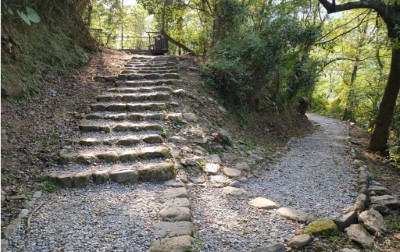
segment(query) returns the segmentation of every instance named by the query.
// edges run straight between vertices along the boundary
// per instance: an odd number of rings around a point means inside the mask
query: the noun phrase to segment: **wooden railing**
[[[166,52],[168,49],[168,39],[163,35],[159,32],[147,32],[148,36],[147,37],[125,36],[108,34],[108,35],[104,34],[101,29],[89,29],[90,32],[99,44],[105,46],[116,49],[128,50],[155,51],[162,51]]]

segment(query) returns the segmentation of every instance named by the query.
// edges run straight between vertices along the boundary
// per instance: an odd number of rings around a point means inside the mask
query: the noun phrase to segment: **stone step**
[[[112,146],[110,145],[123,146],[133,146],[143,144],[158,144],[163,143],[163,138],[158,134],[133,135],[130,134],[125,136],[116,136],[110,137],[98,136],[100,135],[95,136],[87,137],[72,141],[72,142],[81,146],[90,146],[107,145]]]
[[[176,107],[178,104],[174,102],[152,102],[130,103],[121,103],[107,102],[103,102],[101,103],[91,104],[91,108],[93,112],[110,111],[116,112],[119,111],[156,111],[165,110],[174,107]]]
[[[146,93],[128,94],[124,94],[106,93],[97,97],[97,101],[100,102],[109,102],[113,101],[122,102],[128,102],[149,101],[168,101],[171,97],[170,93],[166,92],[153,92],[151,93]]]
[[[112,122],[100,120],[86,120],[81,122],[79,128],[81,132],[105,132],[105,133],[125,131],[132,131],[136,132],[141,131],[163,131],[163,125],[156,123],[147,123],[149,122],[141,123],[135,123],[123,121],[121,122]]]
[[[121,83],[118,83],[118,86],[121,87],[149,87],[171,85],[176,85],[180,83],[181,81],[177,79],[163,79],[159,80],[127,80]]]
[[[64,172],[55,171],[47,175],[48,180],[52,181],[62,187],[81,187],[92,183],[99,184],[106,183],[110,181],[118,183],[123,183],[150,182],[165,181],[173,178],[176,172],[175,166],[174,162],[168,161],[157,161],[145,164],[138,162],[134,164],[126,163],[109,165],[105,164],[100,166],[95,165],[95,166],[86,165],[81,168],[79,165],[67,166],[62,167],[67,169],[62,171]]]
[[[90,164],[96,162],[112,163],[117,162],[129,162],[134,161],[161,158],[170,158],[171,156],[169,147],[164,146],[160,145],[158,146],[152,146],[136,148],[119,148],[115,147],[111,148],[104,148],[88,149],[77,151],[69,151],[64,150],[60,151],[59,156],[59,164],[67,164],[72,162],[77,163],[86,164]]]
[[[164,70],[177,70],[178,66],[177,65],[173,66],[146,66],[142,65],[128,64],[129,65],[125,65],[124,70],[149,70],[153,71]]]
[[[155,73],[159,74],[172,73],[177,73],[177,69],[156,69],[158,70],[152,69],[148,69],[126,68],[120,73],[123,74],[151,74]]]
[[[104,120],[125,121],[123,120],[132,121],[153,121],[155,120],[160,121],[165,119],[167,115],[164,113],[157,112],[151,113],[123,113],[101,112],[96,112],[98,113],[93,113],[85,115],[85,119],[90,120]]]
[[[108,92],[113,93],[149,93],[161,91],[162,92],[171,92],[174,90],[169,86],[152,86],[148,87],[136,87],[114,88],[108,89]]]
[[[133,74],[127,73],[129,74],[120,74],[118,78],[120,79],[127,80],[151,80],[170,79],[180,79],[180,76],[176,73],[170,73],[160,74],[156,73],[148,74],[137,74],[131,73]]]
[[[177,66],[178,62],[176,61],[158,61],[150,62],[152,61],[145,62],[141,62],[129,61],[127,65],[137,66],[148,67],[164,67],[173,66]]]

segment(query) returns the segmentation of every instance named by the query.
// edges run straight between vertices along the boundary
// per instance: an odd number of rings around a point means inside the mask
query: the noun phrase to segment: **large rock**
[[[360,224],[353,224],[349,226],[351,227],[346,228],[346,233],[349,238],[353,241],[359,244],[365,248],[372,248],[373,246],[373,239],[366,229]]]
[[[254,199],[250,201],[249,200],[249,204],[257,208],[266,209],[272,209],[279,208],[280,206],[279,204],[273,201],[266,198],[260,197],[258,197]]]
[[[218,134],[219,138],[223,141],[222,142],[228,145],[232,145],[232,140],[230,136],[227,131],[226,131],[222,129],[218,132]]]
[[[183,235],[185,236],[180,236],[169,238],[165,238],[158,240],[157,240],[151,244],[150,251],[153,252],[184,252],[191,251],[193,250],[192,245],[192,238],[188,235]]]
[[[316,236],[329,236],[334,235],[338,232],[338,228],[336,224],[332,220],[324,218],[320,218],[310,223],[309,224],[303,232],[307,234],[310,234]]]
[[[368,189],[369,193],[372,195],[376,195],[380,196],[383,195],[387,195],[391,193],[389,189],[385,187],[377,185],[370,185]]]
[[[396,209],[400,209],[400,203],[398,199],[395,196],[391,195],[384,195],[380,196],[371,196],[370,199],[371,207],[374,208],[380,212],[382,212],[378,209],[385,207],[395,210]]]
[[[167,207],[161,210],[160,213],[159,213],[162,220],[163,221],[168,221],[172,222],[181,221],[190,221],[191,219],[190,209],[186,207],[178,207],[172,206],[174,207]]]
[[[360,213],[358,217],[360,222],[363,223],[366,228],[373,233],[379,236],[380,235],[385,234],[388,230],[388,228],[384,219],[380,213],[376,210],[372,208],[361,213]]]
[[[246,171],[246,172],[250,171],[250,167],[248,163],[244,162],[240,162],[235,165],[235,169],[241,170],[242,171]]]
[[[343,231],[344,229],[357,222],[357,214],[354,210],[351,211],[340,216],[334,220],[340,231]]]
[[[354,210],[358,213],[364,211],[366,207],[367,201],[367,196],[364,194],[362,193],[357,196],[356,201],[354,206]]]
[[[163,222],[155,223],[154,226],[154,231],[155,235],[161,238],[168,237],[172,237],[186,235],[191,235],[193,227],[193,223],[186,221],[182,221],[178,222]]]
[[[278,214],[292,220],[304,223],[309,223],[317,219],[316,218],[314,215],[313,215],[297,210],[287,207],[282,207],[277,210],[277,214]]]
[[[254,249],[253,248],[252,252],[286,252],[285,245],[281,244],[270,244],[272,245],[268,245]]]
[[[289,241],[288,246],[294,249],[298,249],[303,247],[307,245],[311,242],[312,238],[309,234],[301,234],[303,235],[298,235],[294,237]]]
[[[138,175],[137,171],[131,170],[118,170],[116,171],[111,171],[109,174],[109,176],[110,180],[119,183],[134,183],[138,181]]]

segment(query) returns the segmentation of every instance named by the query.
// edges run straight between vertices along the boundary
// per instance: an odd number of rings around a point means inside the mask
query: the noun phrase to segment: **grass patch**
[[[36,190],[44,191],[52,193],[55,192],[61,188],[56,184],[48,181],[44,181],[42,182],[37,184],[36,186]]]

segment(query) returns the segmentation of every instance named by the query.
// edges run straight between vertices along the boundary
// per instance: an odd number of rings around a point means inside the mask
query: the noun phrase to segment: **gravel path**
[[[43,195],[35,205],[39,206],[44,202],[43,206],[34,215],[31,222],[31,228],[26,234],[22,231],[24,227],[13,238],[7,251],[147,251],[151,242],[155,239],[152,228],[158,217],[158,211],[163,207],[158,198],[166,187],[161,184],[151,183],[143,183],[126,186],[120,184],[110,183],[110,184],[78,189],[63,189],[51,194]]]
[[[265,210],[257,209],[247,204],[249,200],[259,196],[271,199],[283,206],[301,210],[319,217],[333,217],[346,208],[352,205],[357,194],[355,190],[356,173],[352,168],[350,158],[347,154],[348,146],[348,130],[346,124],[342,122],[313,114],[308,114],[309,119],[320,126],[313,134],[304,138],[292,140],[289,146],[290,150],[281,161],[268,167],[263,167],[267,170],[258,178],[253,177],[238,185],[250,194],[239,197],[223,195],[221,188],[193,186],[190,191],[195,226],[198,230],[198,235],[203,242],[198,244],[198,248],[202,251],[244,251],[277,242],[286,244],[293,236],[295,231],[303,225],[286,219],[276,214],[276,210]]]

